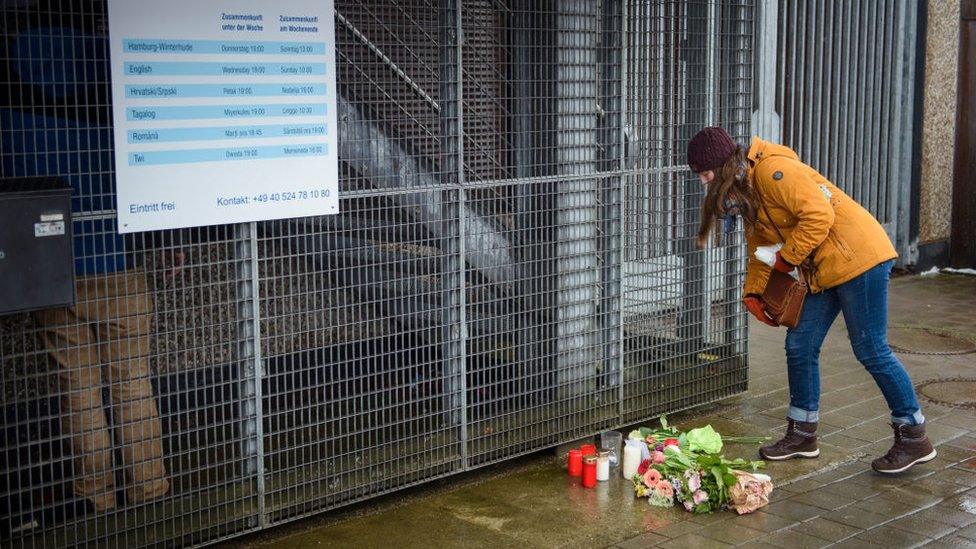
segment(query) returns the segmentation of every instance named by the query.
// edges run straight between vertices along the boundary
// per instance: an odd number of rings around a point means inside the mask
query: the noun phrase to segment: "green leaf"
[[[709,425],[689,431],[686,436],[688,447],[691,451],[698,451],[711,454],[718,454],[722,449],[722,441],[721,436]]]
[[[731,473],[725,473],[724,477],[725,485],[729,487],[732,487],[737,481],[735,475]]]
[[[723,469],[719,466],[714,466],[711,468],[711,472],[714,478],[719,489],[723,488],[725,484],[724,480]]]
[[[667,430],[669,427],[667,420],[666,415],[662,415],[660,418],[660,423],[663,429]]]
[[[717,465],[721,463],[721,459],[719,456],[712,454],[700,454],[697,460],[699,465],[704,469],[709,469],[713,466]]]

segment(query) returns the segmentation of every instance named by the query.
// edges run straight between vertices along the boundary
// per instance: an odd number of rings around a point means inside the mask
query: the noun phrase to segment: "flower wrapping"
[[[740,515],[753,512],[769,503],[769,495],[774,488],[770,478],[766,475],[756,474],[734,469],[733,474],[736,478],[735,484],[731,487],[729,507],[733,509]]]

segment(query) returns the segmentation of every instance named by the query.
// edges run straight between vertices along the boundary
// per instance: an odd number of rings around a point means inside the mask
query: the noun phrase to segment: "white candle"
[[[630,480],[636,473],[641,461],[641,457],[642,453],[641,448],[642,442],[637,440],[629,439],[626,443],[624,448],[622,465],[621,469],[623,478]]]
[[[603,451],[598,454],[596,476],[598,481],[609,481],[609,452]]]

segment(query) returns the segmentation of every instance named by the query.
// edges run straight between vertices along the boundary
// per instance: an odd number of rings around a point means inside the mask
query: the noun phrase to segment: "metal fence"
[[[231,537],[743,391],[746,383],[745,324],[737,293],[744,264],[740,232],[704,251],[694,245],[702,190],[684,164],[685,143],[703,125],[720,123],[746,143],[752,109],[753,6],[751,0],[336,1],[341,214],[333,216],[120,235],[116,234],[105,2],[23,0],[0,6],[1,44],[0,178],[53,175],[75,187],[75,251],[80,301],[68,311],[0,316],[0,402],[4,411],[0,512],[5,546],[105,546],[194,545]]]
[[[919,28],[918,10],[923,2],[895,0],[868,0],[840,3],[832,0],[763,0],[759,5],[759,63],[758,91],[757,126],[765,137],[794,147],[803,161],[814,167],[865,207],[882,223],[899,252],[901,264],[913,264],[917,257],[917,235],[911,235],[913,160],[919,134],[914,129],[917,106],[915,94]]]

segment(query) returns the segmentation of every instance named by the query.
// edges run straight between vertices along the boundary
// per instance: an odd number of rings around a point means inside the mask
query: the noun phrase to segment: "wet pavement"
[[[695,516],[682,510],[654,508],[634,497],[630,483],[613,470],[611,480],[589,491],[567,476],[556,453],[537,454],[423,488],[395,493],[364,505],[310,519],[234,542],[237,547],[549,547],[582,546],[625,548],[652,547],[876,547],[976,547],[976,406],[966,405],[976,400],[964,390],[938,393],[953,396],[940,405],[921,399],[930,435],[940,457],[901,476],[881,476],[870,470],[870,461],[887,450],[892,440],[887,407],[869,374],[855,361],[842,320],[835,322],[822,350],[821,457],[767,464],[776,486],[769,505],[754,514],[738,516],[731,512]],[[899,355],[917,386],[930,380],[976,378],[976,353],[965,352],[976,339],[976,277],[957,275],[892,279],[889,324]],[[784,432],[788,393],[783,350],[783,331],[752,323],[750,338],[750,389],[746,394],[669,418],[683,430],[709,423],[721,433],[777,436]],[[756,446],[726,445],[726,456],[755,458]]]

